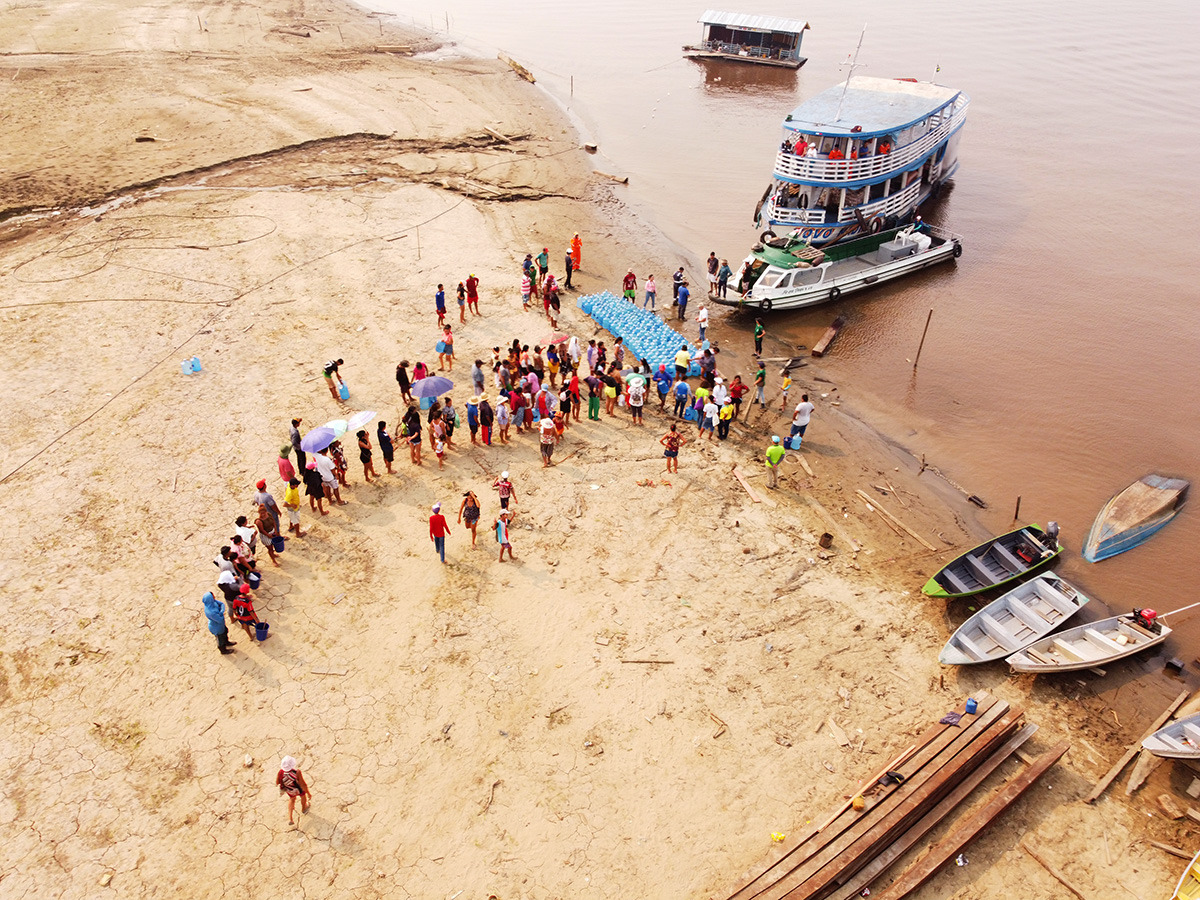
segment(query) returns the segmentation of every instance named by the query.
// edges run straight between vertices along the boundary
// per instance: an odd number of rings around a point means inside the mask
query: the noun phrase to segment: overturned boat
[[[1087,561],[1094,562],[1122,553],[1146,541],[1173,518],[1184,503],[1190,483],[1186,480],[1151,474],[1144,477],[1110,499],[1098,515],[1084,543],[1082,554]]]

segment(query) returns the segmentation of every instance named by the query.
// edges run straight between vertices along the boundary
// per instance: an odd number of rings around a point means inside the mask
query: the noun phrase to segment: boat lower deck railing
[[[858,220],[854,210],[860,211],[867,220],[879,215],[887,216],[900,214],[911,209],[918,199],[922,185],[918,180],[896,194],[856,207],[847,207],[843,212],[843,219],[827,223],[826,210],[821,207],[812,207],[797,209],[777,206],[773,198],[768,211],[768,220],[773,223],[802,225],[849,224]]]
[[[728,43],[719,41],[705,40],[701,45],[703,50],[735,56],[754,58],[788,60],[798,60],[799,56],[798,51],[759,47]]]
[[[951,117],[917,140],[890,153],[857,159],[830,160],[819,157],[798,156],[789,152],[779,151],[775,165],[775,176],[785,180],[825,183],[841,183],[872,179],[908,169],[933,151],[955,131],[964,124],[969,102],[964,98]]]

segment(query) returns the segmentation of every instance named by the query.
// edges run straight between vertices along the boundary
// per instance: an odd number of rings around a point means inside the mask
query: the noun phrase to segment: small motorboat
[[[1142,747],[1156,756],[1175,759],[1200,759],[1200,713],[1173,722],[1156,731],[1142,742]]]
[[[1193,858],[1185,870],[1172,896],[1172,900],[1200,900],[1200,851]]]
[[[1172,519],[1184,503],[1190,483],[1186,480],[1149,474],[1116,495],[1102,508],[1091,528],[1082,549],[1082,556],[1091,563],[1122,553],[1143,543]]]
[[[1000,660],[1040,639],[1074,615],[1090,598],[1053,573],[1045,573],[1016,587],[994,602],[982,608],[962,624],[950,638],[939,656],[940,663],[952,665],[966,665]]]
[[[1153,646],[1159,645],[1172,633],[1171,629],[1150,611],[1134,610],[1133,612],[1069,629],[1042,639],[1008,657],[1007,662],[1014,671],[1029,673],[1066,672],[1093,668],[1125,658]]]
[[[1057,539],[1057,526],[1051,523],[1046,532],[1037,525],[1028,525],[987,541],[954,559],[931,577],[922,589],[929,596],[950,598],[967,596],[1004,585],[1057,557],[1062,548]]]

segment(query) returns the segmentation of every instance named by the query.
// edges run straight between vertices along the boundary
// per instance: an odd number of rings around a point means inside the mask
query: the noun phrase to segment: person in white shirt
[[[642,416],[645,394],[645,388],[643,382],[635,378],[631,384],[628,391],[628,403],[632,417],[632,421],[634,425],[644,425]]]
[[[724,383],[724,378],[717,377],[712,392],[712,400],[719,406],[723,406],[729,395],[728,389]]]
[[[699,327],[699,338],[702,343],[706,337],[706,332],[708,325],[708,312],[706,306],[702,305],[699,310],[697,320]]]
[[[713,435],[717,422],[720,409],[710,395],[702,411],[700,426],[700,433],[702,437],[707,431],[707,439],[711,442],[713,439]]]
[[[324,452],[314,454],[314,458],[321,476],[325,495],[331,502],[335,501],[340,505],[345,503],[340,496],[340,489],[335,472],[335,466],[332,459]]]
[[[807,393],[801,395],[801,401],[796,407],[792,422],[791,433],[791,437],[799,436],[803,438],[815,407],[809,400]]]

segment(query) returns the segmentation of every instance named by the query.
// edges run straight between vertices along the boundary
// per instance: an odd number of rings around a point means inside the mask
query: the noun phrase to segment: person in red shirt
[[[740,375],[735,375],[729,389],[729,395],[735,407],[734,417],[736,418],[739,412],[743,396],[749,391],[749,387],[742,382]]]
[[[637,287],[637,278],[631,269],[623,279],[623,294],[624,298],[633,302],[635,299]]]
[[[465,283],[467,295],[467,304],[469,309],[477,315],[480,315],[478,305],[478,294],[479,280],[474,273],[471,273]]]
[[[443,564],[446,562],[445,555],[445,539],[450,533],[447,521],[440,511],[441,507],[440,501],[432,506],[432,513],[429,520],[430,535]]]

